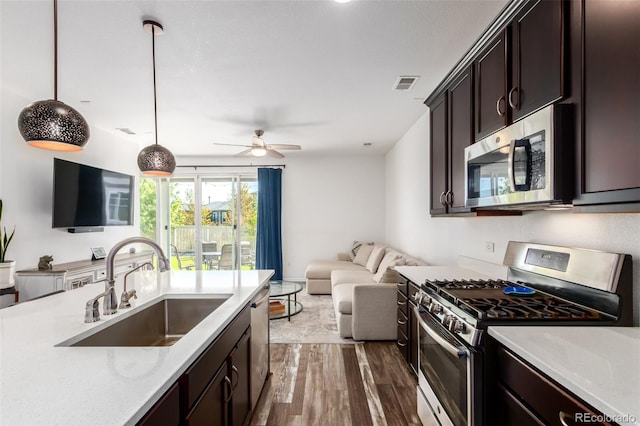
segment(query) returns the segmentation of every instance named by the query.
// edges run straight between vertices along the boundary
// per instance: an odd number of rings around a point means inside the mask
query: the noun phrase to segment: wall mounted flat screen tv
[[[74,228],[133,225],[133,208],[134,180],[133,176],[54,158],[53,193],[53,228]]]

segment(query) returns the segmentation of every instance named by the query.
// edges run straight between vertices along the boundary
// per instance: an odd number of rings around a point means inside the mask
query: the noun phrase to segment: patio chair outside
[[[179,270],[194,270],[196,266],[195,264],[183,264],[183,260],[181,259],[181,255],[176,246],[172,244],[171,245],[171,251],[172,251],[171,255],[176,257],[177,262]]]

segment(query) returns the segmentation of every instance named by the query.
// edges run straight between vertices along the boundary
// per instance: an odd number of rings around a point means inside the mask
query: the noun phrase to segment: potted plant
[[[9,288],[14,286],[15,260],[6,260],[5,257],[8,247],[15,233],[15,226],[10,235],[7,232],[6,227],[1,227],[3,206],[2,200],[0,198],[0,289]]]

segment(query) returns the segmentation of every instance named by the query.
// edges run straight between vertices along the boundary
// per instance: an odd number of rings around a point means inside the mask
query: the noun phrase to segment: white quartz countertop
[[[86,302],[104,291],[104,285],[100,283],[89,285],[82,288],[23,303],[0,310],[0,425],[114,425],[133,424],[140,419],[268,281],[274,271],[174,271],[159,273],[155,271],[141,271],[130,276],[126,285],[137,290],[138,299],[132,301],[133,307],[109,316],[102,315],[102,298],[100,302],[101,321],[88,324],[84,322],[84,309]],[[175,297],[204,297],[217,294],[230,295],[229,299],[171,347],[64,347],[55,345],[79,335],[88,335],[125,316],[168,295]],[[122,290],[122,281],[117,281],[116,292],[119,299]]]
[[[512,351],[617,423],[640,425],[640,327],[561,327],[557,326],[537,327],[499,326],[489,328],[489,334]]]
[[[463,268],[455,266],[396,266],[394,269],[399,273],[414,283],[420,285],[427,279],[432,280],[451,280],[474,279],[488,279],[492,277],[473,270]]]

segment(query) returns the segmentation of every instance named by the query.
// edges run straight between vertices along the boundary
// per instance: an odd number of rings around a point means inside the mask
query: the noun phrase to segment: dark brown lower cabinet
[[[397,301],[398,306],[397,315],[397,345],[401,353],[407,362],[413,373],[417,378],[418,360],[418,349],[417,322],[414,311],[415,303],[414,295],[418,292],[418,288],[415,284],[401,276],[398,284]]]
[[[185,421],[185,425],[198,425],[227,426],[229,423],[229,415],[228,404],[231,392],[230,391],[231,387],[230,380],[228,376],[228,364],[225,362],[216,373],[203,394],[186,417]]]
[[[238,426],[247,424],[251,414],[250,397],[250,339],[251,335],[250,320],[250,310],[247,305],[204,352],[194,362],[178,380],[137,424],[144,425],[174,425],[196,426],[205,425]]]
[[[250,370],[250,346],[249,342],[250,338],[250,328],[243,336],[238,343],[236,347],[229,357],[229,363],[231,382],[232,382],[230,399],[231,411],[231,424],[234,426],[241,426],[248,422],[251,411]]]
[[[140,425],[150,426],[157,425],[179,425],[181,421],[180,410],[179,387],[178,383],[175,383],[151,409],[147,413],[138,423]]]
[[[488,405],[488,424],[503,425],[548,425],[567,426],[583,424],[598,425],[609,425],[610,423],[595,421],[606,417],[569,391],[542,373],[512,352],[492,339],[489,339],[492,348],[488,352],[487,361],[493,364],[491,384],[485,400]]]

